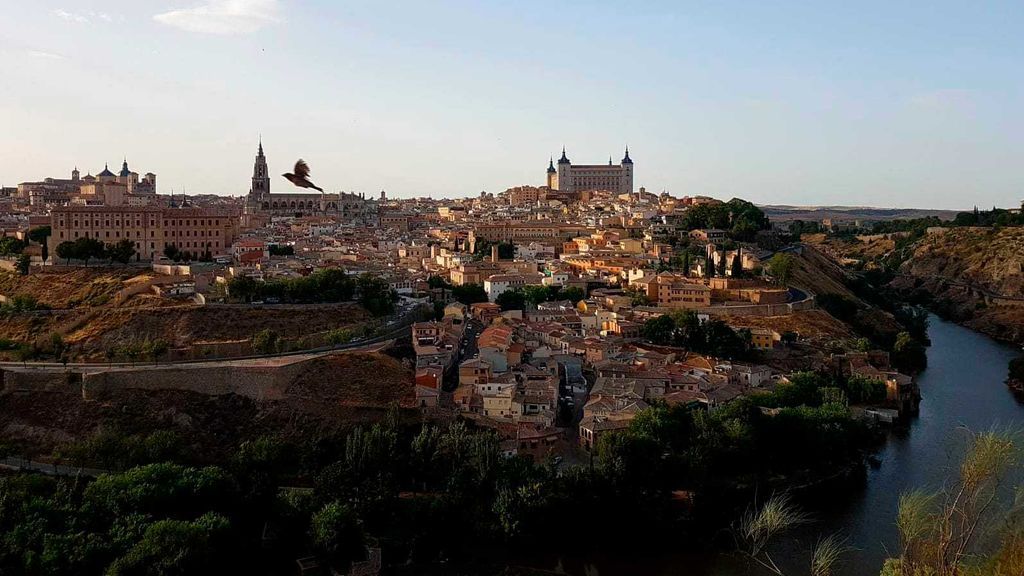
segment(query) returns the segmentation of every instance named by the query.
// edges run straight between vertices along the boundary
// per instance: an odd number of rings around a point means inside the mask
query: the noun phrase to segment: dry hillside
[[[253,307],[231,306],[197,306],[189,300],[181,301],[161,298],[147,292],[130,297],[127,301],[114,305],[113,296],[126,286],[149,279],[150,275],[137,270],[120,268],[77,268],[66,270],[44,270],[25,277],[0,273],[0,294],[9,297],[30,296],[43,306],[51,309],[30,313],[0,314],[0,337],[19,342],[39,342],[45,346],[53,333],[60,334],[77,357],[97,359],[109,348],[145,341],[163,340],[172,348],[188,346],[198,342],[224,342],[250,339],[259,330],[272,329],[285,338],[297,338],[365,322],[369,317],[361,307],[351,304],[322,305],[294,307],[282,306]]]
[[[908,296],[929,300],[938,311],[968,326],[998,339],[1019,343],[1024,342],[1024,301],[994,299],[988,296],[995,295],[1024,299],[1024,228],[987,229],[983,228],[957,228],[926,236],[915,245],[912,253],[900,268],[900,275],[891,284]]]
[[[837,262],[814,247],[806,246],[799,255],[794,255],[794,264],[791,283],[807,289],[816,294],[821,305],[830,296],[840,297],[856,304],[857,312],[852,318],[844,319],[855,326],[859,326],[876,334],[883,334],[894,336],[903,329],[890,314],[866,302],[855,294],[848,286],[851,277]]]
[[[19,296],[30,296],[43,306],[55,309],[102,306],[109,303],[115,294],[130,283],[147,279],[150,275],[133,268],[99,268],[78,267],[71,269],[33,269],[33,273],[24,277],[12,273],[0,272],[0,294],[8,297]]]
[[[968,283],[1002,295],[1024,298],[1024,275],[1021,268],[1024,263],[1024,228],[1004,228],[999,230],[982,228],[954,228],[941,233],[926,235],[916,246],[912,255],[901,268],[901,272],[919,278],[939,277]]]
[[[406,409],[414,405],[412,372],[394,359],[378,353],[351,353],[318,361],[292,383],[286,400],[258,402],[238,395],[211,396],[180,390],[124,390],[106,395],[102,401],[83,400],[79,383],[70,383],[35,392],[0,393],[0,435],[4,440],[45,453],[77,439],[86,438],[102,428],[115,429],[128,434],[146,434],[155,430],[174,430],[189,441],[197,452],[213,460],[227,453],[244,440],[269,434],[308,438],[321,434],[332,434],[359,424],[378,420],[393,404]],[[411,419],[419,419],[419,411],[407,410],[404,414]]]

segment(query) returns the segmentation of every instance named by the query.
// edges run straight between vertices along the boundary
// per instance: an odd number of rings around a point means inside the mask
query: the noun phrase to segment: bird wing
[[[294,169],[294,175],[303,180],[309,176],[310,170],[307,163],[304,160],[300,159],[296,162]]]

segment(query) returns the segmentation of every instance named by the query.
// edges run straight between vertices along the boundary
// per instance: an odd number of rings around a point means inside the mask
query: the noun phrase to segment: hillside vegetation
[[[925,305],[939,313],[974,329],[999,339],[1021,343],[1024,339],[1024,227],[950,227],[927,233],[922,231],[895,239],[868,237],[826,238],[820,235],[803,238],[828,255],[848,265],[856,273],[884,282],[902,298]]]
[[[66,445],[87,439],[105,430],[115,430],[120,433],[146,435],[158,431],[173,432],[188,440],[189,446],[202,460],[211,462],[241,442],[267,434],[307,440],[319,434],[345,430],[359,424],[377,420],[390,407],[408,408],[415,405],[412,371],[398,360],[381,353],[352,352],[311,361],[309,367],[289,385],[285,400],[260,401],[234,394],[212,396],[184,390],[145,390],[128,388],[109,393],[100,401],[83,399],[79,383],[69,381],[32,393],[0,393],[0,434],[6,442],[29,454],[47,454]]]
[[[0,339],[6,344],[0,347],[0,359],[13,358],[17,346],[34,346],[44,357],[57,334],[76,360],[102,360],[110,349],[160,341],[171,348],[189,347],[197,343],[235,342],[249,339],[260,330],[270,330],[286,339],[295,339],[364,323],[370,317],[364,308],[354,303],[345,303],[299,306],[200,306],[189,300],[166,299],[145,291],[115,304],[115,295],[122,289],[151,278],[150,274],[122,268],[76,268],[64,270],[44,270],[25,277],[0,273],[0,294],[19,305],[0,309]]]

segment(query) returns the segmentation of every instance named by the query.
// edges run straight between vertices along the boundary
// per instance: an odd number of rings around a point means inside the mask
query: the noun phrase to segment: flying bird
[[[302,188],[311,188],[321,192],[324,190],[312,183],[308,178],[310,171],[307,164],[304,160],[300,159],[296,163],[294,169],[294,174],[290,173],[283,174],[284,177],[296,186]]]

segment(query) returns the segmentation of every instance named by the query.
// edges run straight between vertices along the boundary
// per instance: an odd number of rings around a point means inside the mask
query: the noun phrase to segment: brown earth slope
[[[874,334],[892,337],[903,329],[890,314],[866,302],[855,294],[848,286],[851,276],[833,259],[812,246],[805,246],[800,254],[793,257],[794,264],[791,283],[797,286],[808,289],[816,295],[820,303],[829,296],[837,296],[851,301],[857,305],[857,311],[853,318],[848,319],[850,323],[868,330]]]
[[[138,294],[117,305],[112,302],[118,291],[134,283],[146,281],[151,276],[136,269],[112,268],[76,268],[65,270],[44,270],[25,277],[0,272],[0,294],[9,297],[28,296],[50,309],[32,313],[0,314],[0,337],[19,342],[38,342],[45,348],[53,332],[60,334],[78,359],[98,359],[110,348],[139,342],[161,340],[173,348],[189,346],[197,342],[229,342],[249,339],[259,330],[272,329],[285,338],[294,339],[364,322],[369,318],[365,310],[353,304],[249,307],[237,306],[198,306],[187,300],[181,301],[162,298],[150,293]]]
[[[357,323],[368,319],[368,314],[361,308],[350,303],[326,306],[284,308],[258,307],[188,306],[183,307],[106,309],[94,314],[86,324],[66,335],[66,341],[90,349],[136,341],[161,339],[173,346],[183,346],[198,342],[228,341],[246,339],[262,329],[271,329],[286,337],[299,337]]]
[[[174,430],[189,441],[195,449],[213,460],[229,452],[244,440],[268,434],[307,439],[322,434],[333,434],[359,424],[379,420],[392,404],[407,409],[402,413],[411,418],[419,418],[418,412],[410,409],[414,404],[412,372],[399,361],[379,353],[352,353],[335,356],[312,363],[307,371],[294,379],[284,400],[262,402],[236,395],[213,396],[181,390],[150,390],[128,389],[105,394],[102,401],[83,399],[79,383],[71,382],[55,385],[46,390],[0,393],[0,441],[26,447],[38,454],[47,454],[65,444],[88,437],[101,429],[114,429],[126,434],[147,434],[156,430]]]
[[[926,235],[914,247],[912,253],[899,270],[900,274],[891,285],[910,297],[922,297],[930,301],[938,311],[969,327],[999,339],[1019,343],[1024,341],[1024,228],[955,228],[939,233]],[[1000,295],[1007,298],[992,298]]]
[[[109,303],[115,294],[131,282],[144,280],[152,276],[133,268],[97,268],[77,267],[72,269],[49,269],[33,270],[32,274],[23,277],[12,273],[0,272],[0,294],[8,297],[19,296],[30,296],[43,306],[56,309],[101,306]]]

